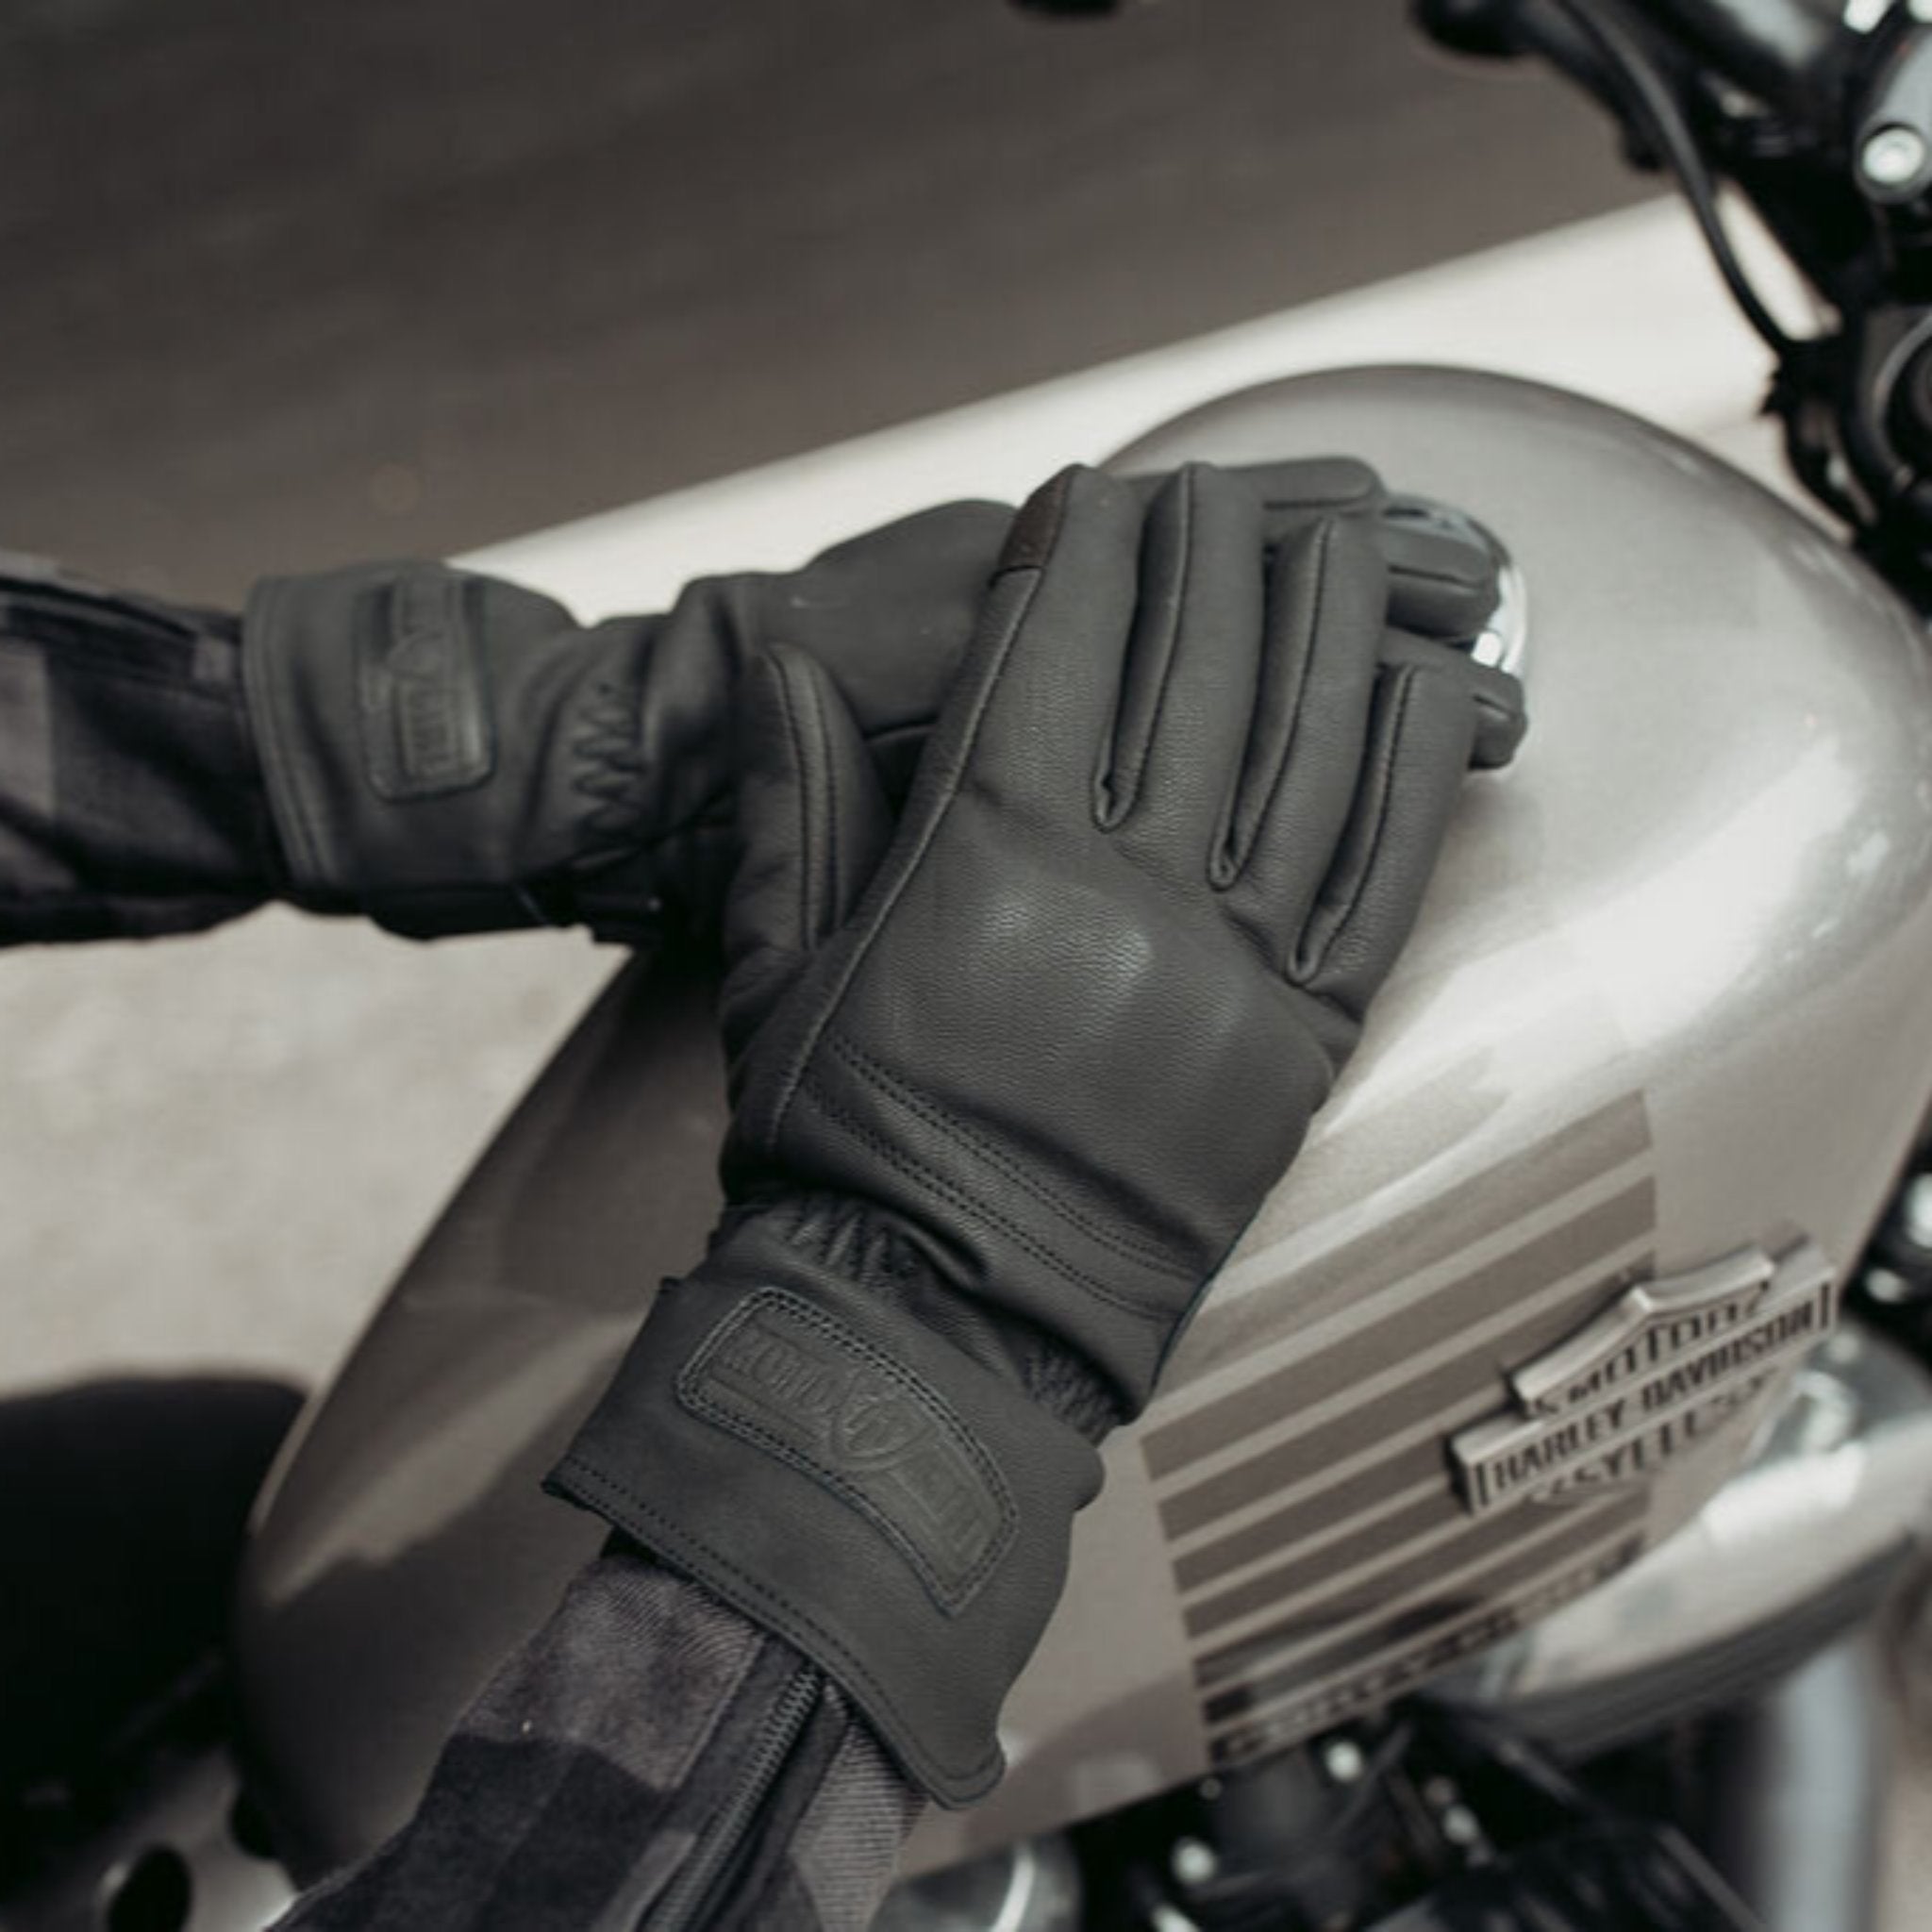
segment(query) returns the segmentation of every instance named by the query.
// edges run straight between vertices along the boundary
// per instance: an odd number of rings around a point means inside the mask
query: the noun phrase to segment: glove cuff
[[[661,802],[639,740],[639,668],[650,637],[644,619],[579,631],[554,601],[508,584],[429,563],[399,563],[261,581],[250,594],[243,624],[242,677],[291,898],[314,911],[357,911],[412,938],[575,922],[588,915],[600,936],[638,942],[656,937],[658,905],[650,882],[663,858],[651,841]],[[689,786],[713,777],[708,764],[685,777]]]
[[[1000,1377],[858,1285],[751,1224],[688,1279],[666,1286],[611,1386],[545,1484],[550,1491],[595,1512],[814,1660],[854,1700],[910,1778],[943,1805],[961,1807],[986,1794],[1004,1770],[995,1729],[1003,1698],[1037,1643],[1063,1586],[1072,1517],[1099,1490],[1100,1465],[1092,1446]]]

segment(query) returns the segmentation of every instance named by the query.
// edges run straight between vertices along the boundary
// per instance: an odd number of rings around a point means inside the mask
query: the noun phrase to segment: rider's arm
[[[278,868],[268,804],[241,691],[241,626],[231,618],[125,598],[9,560],[0,571],[0,944],[150,936],[200,929],[246,912],[275,891]]]
[[[871,1920],[921,1801],[840,1693],[786,1643],[640,1554],[609,1554],[579,1575],[556,1614],[500,1672],[447,1742],[415,1817],[387,1846],[300,1901],[281,1923],[281,1932],[447,1932],[490,1924],[515,1924],[521,1932],[630,1932],[650,1912],[690,1904],[689,1925],[714,1932],[858,1932]],[[743,1810],[726,1857],[710,1827],[731,1807]]]
[[[902,788],[974,623],[1011,512],[998,505],[962,501],[849,539],[797,571],[694,580],[666,612],[582,625],[557,601],[504,580],[433,562],[386,562],[261,581],[238,617],[110,591],[0,552],[0,943],[179,933],[210,925],[278,896],[318,912],[359,913],[410,936],[583,923],[600,937],[636,946],[692,926],[708,939],[731,866],[732,724],[744,663],[769,641],[798,647],[829,669],[893,793]],[[1358,463],[1332,460],[1274,465],[1256,473],[1278,519],[1377,511],[1376,479]]]
[[[258,583],[241,617],[193,610],[108,590],[0,553],[0,943],[166,934],[208,926],[277,896],[320,912],[358,913],[409,936],[575,924],[633,946],[693,926],[708,935],[730,866],[731,724],[742,663],[768,638],[794,642],[833,668],[883,766],[906,772],[968,635],[1009,514],[997,505],[960,502],[908,518],[835,547],[797,572],[698,579],[664,612],[582,625],[557,601],[504,580],[432,562],[378,563]]]

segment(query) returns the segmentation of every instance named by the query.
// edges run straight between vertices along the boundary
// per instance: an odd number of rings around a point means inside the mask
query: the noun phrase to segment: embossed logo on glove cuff
[[[390,801],[432,797],[475,785],[491,775],[494,763],[494,746],[480,659],[460,608],[463,586],[439,572],[399,578],[382,624],[363,626],[358,637],[358,706],[366,774],[375,793]]]
[[[767,1288],[742,1301],[710,1334],[677,1378],[678,1400],[689,1411],[776,1457],[818,1482],[865,1517],[906,1557],[941,1610],[955,1614],[972,1601],[1010,1543],[1018,1522],[1010,1492],[989,1455],[938,1392],[854,1331],[798,1296]]]

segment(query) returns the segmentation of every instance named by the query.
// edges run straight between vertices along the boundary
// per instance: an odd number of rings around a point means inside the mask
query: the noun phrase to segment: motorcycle
[[[924,1820],[879,1924],[1009,1932],[1109,1928],[1872,1925],[1884,1686],[1864,1638],[1877,1617],[1912,1618],[1932,1504],[1932,8],[1810,0],[1423,0],[1421,25],[1460,54],[1546,59],[1611,112],[1636,162],[1674,175],[1738,304],[1777,358],[1769,408],[1817,518],[1637,417],[1522,380],[1426,367],[1347,369],[1225,395],[1123,448],[1123,470],[1347,451],[1495,533],[1505,598],[1481,650],[1525,678],[1536,725],[1516,769],[1460,814],[1422,924],[1346,1082],[1213,1289],[1143,1420],[1108,1443],[1106,1490],[1079,1521],[1066,1598],[1005,1715],[1008,1777],[984,1806]],[[262,1924],[299,1881],[371,1850],[407,1813],[455,1716],[598,1542],[599,1526],[541,1498],[537,1484],[638,1325],[642,1284],[687,1266],[713,1219],[724,1096],[702,977],[643,959],[620,973],[495,1140],[282,1455],[256,1509],[225,1686],[189,1686],[115,1775],[111,1816],[79,1821],[0,1924],[158,1932]],[[1832,318],[1799,340],[1772,312],[1729,235],[1719,182],[1748,201]]]

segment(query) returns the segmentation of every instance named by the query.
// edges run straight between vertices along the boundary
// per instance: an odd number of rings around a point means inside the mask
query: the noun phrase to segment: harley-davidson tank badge
[[[1522,1502],[1580,1500],[1610,1486],[1643,1481],[1667,1458],[1708,1434],[1759,1395],[1830,1331],[1835,1303],[1833,1270],[1816,1243],[1803,1239],[1775,1257],[1754,1246],[1689,1274],[1640,1283],[1573,1337],[1508,1375],[1513,1407],[1457,1434],[1449,1445],[1466,1507],[1479,1518]]]

